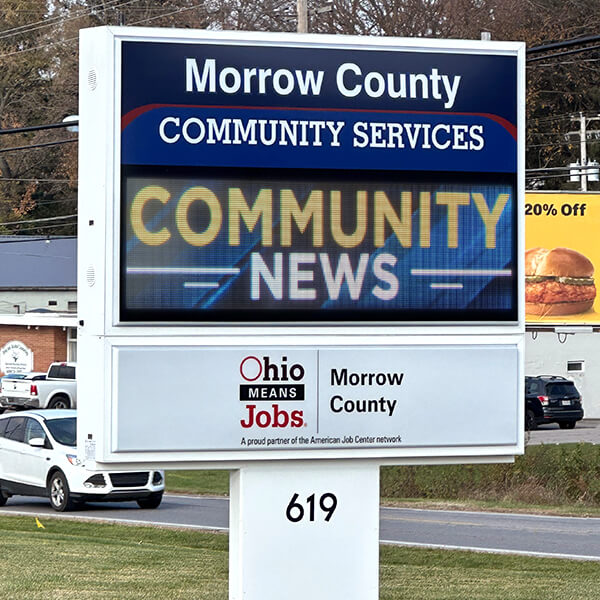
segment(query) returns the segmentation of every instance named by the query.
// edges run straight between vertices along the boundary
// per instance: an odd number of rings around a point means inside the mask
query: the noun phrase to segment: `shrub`
[[[458,500],[482,500],[524,502],[538,504],[563,504],[568,503],[600,506],[600,446],[584,443],[572,444],[528,446],[524,455],[516,458],[514,464],[480,464],[383,467],[381,471],[381,495],[385,498],[395,499],[406,498]]]

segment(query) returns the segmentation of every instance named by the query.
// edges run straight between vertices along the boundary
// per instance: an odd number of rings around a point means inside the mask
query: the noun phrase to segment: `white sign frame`
[[[456,325],[373,323],[251,325],[227,323],[206,325],[165,325],[124,324],[119,321],[120,209],[120,135],[119,85],[120,43],[124,40],[191,42],[198,38],[198,32],[160,29],[105,27],[82,31],[80,83],[80,181],[78,286],[79,304],[79,343],[78,350],[79,422],[78,445],[95,466],[118,465],[124,468],[149,464],[171,467],[207,467],[232,468],[250,461],[298,459],[367,458],[385,464],[402,464],[448,462],[508,461],[524,450],[523,416],[524,412],[523,365],[525,320],[522,280],[518,285],[518,321],[514,323]],[[517,430],[514,443],[422,448],[287,450],[240,452],[225,451],[197,452],[115,452],[112,443],[117,425],[113,412],[113,379],[115,371],[111,356],[111,346],[133,339],[141,347],[156,345],[179,346],[319,348],[325,347],[370,348],[428,344],[444,348],[471,344],[484,347],[498,345],[513,349],[519,363],[514,378],[517,396],[505,400],[515,407]],[[487,53],[516,56],[518,65],[518,150],[517,211],[521,217],[524,201],[524,74],[525,52],[522,43],[353,37],[239,32],[202,32],[202,38],[229,44],[294,44],[317,49],[331,47],[389,49],[400,48],[438,52]],[[149,373],[149,377],[176,377],[176,363],[172,363],[161,373]],[[524,249],[524,219],[518,218],[518,249]],[[518,271],[523,273],[523,252],[518,252]],[[194,376],[183,374],[193,386]],[[148,409],[141,398],[140,411]]]

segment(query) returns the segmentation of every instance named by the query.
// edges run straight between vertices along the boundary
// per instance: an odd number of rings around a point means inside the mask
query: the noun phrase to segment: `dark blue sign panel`
[[[255,46],[209,43],[122,42],[122,228],[121,319],[125,321],[387,321],[440,322],[504,322],[517,320],[516,225],[517,117],[517,56],[399,50]]]

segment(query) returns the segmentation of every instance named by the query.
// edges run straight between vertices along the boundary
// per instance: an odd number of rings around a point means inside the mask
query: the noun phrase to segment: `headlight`
[[[162,474],[158,471],[155,471],[153,475],[152,482],[152,484],[156,486],[161,484],[163,480]]]
[[[83,462],[78,459],[77,455],[67,454],[66,457],[69,462],[73,465],[75,466],[79,466],[83,465]]]

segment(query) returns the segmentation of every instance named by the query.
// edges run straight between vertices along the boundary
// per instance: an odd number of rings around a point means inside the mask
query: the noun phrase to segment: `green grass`
[[[155,600],[226,600],[228,596],[228,540],[226,535],[192,531],[127,526],[42,518],[45,529],[38,528],[34,517],[2,516],[0,520],[0,550],[4,564],[0,581],[0,598],[10,600],[46,600],[54,598],[65,600]],[[600,600],[598,563],[582,562],[382,546],[380,560],[380,600],[455,600],[465,598],[472,600]]]
[[[583,598],[590,600],[600,598],[598,564],[527,557],[516,557],[485,554],[402,548],[387,546],[381,548],[380,563],[380,600],[579,600]]]
[[[432,504],[454,505],[458,508],[497,510],[526,510],[559,514],[600,516],[600,445],[580,443],[576,444],[527,446],[525,455],[517,457],[514,464],[480,464],[385,467],[381,468],[381,496],[384,502],[390,504],[413,502]],[[171,492],[223,495],[228,495],[229,471],[169,471],[167,475],[167,489]]]
[[[229,495],[229,471],[217,470],[200,470],[196,471],[184,470],[166,471],[166,479],[165,483],[167,491],[173,493],[181,493],[224,496]]]
[[[1,517],[0,522],[0,550],[4,565],[0,579],[0,598],[8,600],[46,600],[50,598],[98,600],[161,599],[214,600],[227,598],[228,574],[227,564],[228,538],[224,535],[143,527],[131,527],[41,518],[45,529],[38,528],[34,517]],[[10,568],[6,561],[9,556]]]

